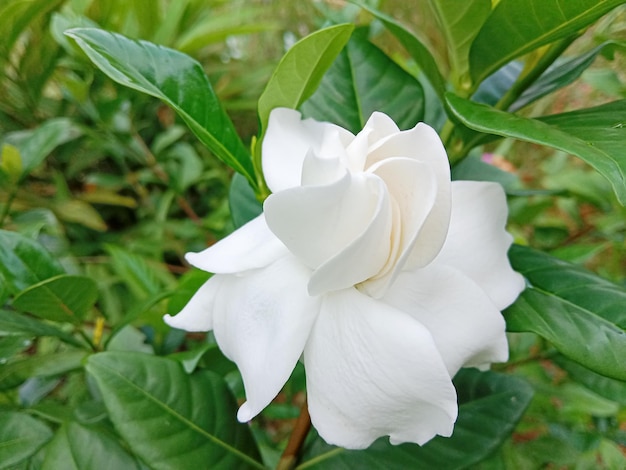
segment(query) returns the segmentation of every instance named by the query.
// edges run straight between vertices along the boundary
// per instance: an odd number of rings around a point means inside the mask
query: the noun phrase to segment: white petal
[[[213,326],[216,339],[222,352],[236,363],[242,375],[247,400],[238,411],[238,419],[243,422],[252,419],[276,396],[290,375],[301,354],[319,309],[320,300],[309,296],[306,289],[309,271],[288,254],[265,268],[239,275],[224,275],[223,285],[214,305]]]
[[[435,262],[425,268],[410,272],[401,273],[382,300],[409,314],[425,326],[433,336],[438,349],[446,364],[450,376],[454,376],[461,367],[482,367],[494,362],[505,362],[508,357],[508,345],[505,333],[505,322],[499,310],[480,287],[458,270],[445,266],[439,265]]]
[[[411,442],[423,444],[438,434],[445,436],[451,435],[457,412],[456,393],[441,357],[428,330],[406,314],[360,293],[355,288],[325,295],[320,313],[305,349],[304,357],[307,380],[308,403],[312,422],[319,433],[328,443],[348,448],[366,448],[378,437],[389,435],[392,443]]]
[[[164,315],[164,321],[171,327],[189,331],[210,331],[213,327],[213,311],[214,305],[223,281],[223,277],[219,275],[215,275],[202,285],[182,310],[173,317],[168,314]]]
[[[475,281],[489,296],[500,311],[513,303],[525,286],[523,277],[512,269],[507,256],[507,252],[512,242],[512,237],[505,229],[508,211],[504,192],[500,186],[495,183],[464,181],[455,181],[452,185],[452,214],[448,236],[442,251],[434,262],[456,267]]]
[[[285,254],[287,250],[277,237],[270,231],[265,220],[265,215],[261,214],[225,238],[199,253],[186,253],[186,259],[191,265],[208,272],[225,274],[236,273],[266,266]]]
[[[391,206],[385,186],[380,177],[362,173],[354,175],[346,172],[343,178],[331,185],[296,187],[270,195],[263,206],[269,227],[297,258],[314,271],[309,286],[309,291],[313,296],[329,291],[350,287],[376,274],[386,262],[389,251],[391,224]]]
[[[383,179],[398,210],[394,211],[392,224],[393,228],[392,243],[391,255],[383,269],[374,277],[363,283],[359,288],[376,298],[381,297],[388,286],[404,266],[409,256],[415,249],[416,244],[420,244],[420,249],[431,246],[441,246],[442,240],[432,239],[433,232],[422,232],[423,224],[428,217],[436,201],[437,189],[437,181],[430,167],[416,160],[402,157],[393,157],[382,161],[370,167],[370,171]]]
[[[450,213],[450,171],[446,151],[436,131],[424,123],[418,123],[413,129],[396,133],[382,139],[375,144],[370,150],[366,166],[368,168],[385,159],[393,157],[404,157],[414,159],[425,164],[433,171],[437,184],[436,202],[423,225],[420,235],[421,240],[415,244],[413,250],[407,260],[408,269],[427,265],[437,255],[443,244],[448,228]]]
[[[276,108],[270,112],[267,131],[262,144],[262,166],[264,176],[269,188],[274,192],[299,185],[301,180],[302,165],[306,156],[311,150],[319,156],[340,157],[345,154],[345,148],[354,137],[349,131],[330,123],[318,122],[312,119],[302,120],[300,113],[294,110],[285,108]]]

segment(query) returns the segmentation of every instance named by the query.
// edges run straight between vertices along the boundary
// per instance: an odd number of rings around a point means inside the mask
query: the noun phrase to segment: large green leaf
[[[201,141],[225,163],[248,178],[252,185],[256,187],[256,181],[250,156],[237,134],[231,121],[223,109],[209,82],[200,64],[185,54],[144,41],[135,41],[118,34],[90,28],[76,28],[65,32],[68,36],[72,37],[95,64],[112,79],[123,85],[161,99],[177,112]]]
[[[63,267],[37,242],[18,233],[0,230],[0,272],[2,276],[0,282],[5,282],[8,291],[14,293],[21,291],[32,285],[44,280],[64,273]]]
[[[434,89],[438,97],[443,101],[443,96],[445,92],[445,81],[433,56],[423,43],[411,32],[398,22],[392,18],[358,1],[351,1],[372,14],[380,21],[381,21],[387,30],[396,37],[415,61]]]
[[[352,24],[341,24],[320,30],[302,39],[289,49],[279,63],[259,99],[258,110],[262,134],[266,130],[270,112],[277,107],[298,108],[305,100],[311,96],[320,83],[324,74],[347,42],[354,28]]]
[[[572,264],[531,248],[514,245],[510,251],[510,258],[514,269],[524,275],[532,285],[557,296],[565,300],[590,311],[626,330],[626,289],[600,277],[582,267]]]
[[[120,443],[109,434],[97,428],[88,427],[73,421],[64,424],[56,431],[54,439],[46,447],[45,459],[42,466],[42,470],[56,470],[60,469],[69,470],[136,470],[140,468],[138,462],[124,449]]]
[[[451,64],[452,80],[458,90],[468,90],[471,84],[469,78],[469,60],[470,46],[487,18],[491,12],[491,0],[469,0],[461,2],[457,0],[429,0],[437,15],[445,37]]]
[[[47,442],[52,438],[52,432],[45,424],[25,413],[17,412],[0,412],[0,469],[7,469],[14,466],[33,455]]]
[[[264,468],[258,461],[259,457],[257,449],[248,427],[236,421],[236,405],[224,381],[216,375],[208,371],[187,375],[180,364],[172,360],[137,353],[107,352],[91,356],[87,363],[87,371],[97,382],[111,419],[117,431],[126,441],[133,452],[153,469],[208,468]]]
[[[467,468],[483,460],[497,449],[508,437],[530,402],[533,392],[530,386],[521,379],[492,372],[481,373],[474,369],[460,371],[455,380],[460,402],[459,415],[453,434],[450,438],[437,437],[422,447],[413,444],[391,445],[386,438],[379,439],[368,449],[361,451],[351,451],[326,445],[318,441],[307,453],[303,462],[297,469],[315,469],[384,468],[388,470],[402,470],[410,468],[448,470]]]
[[[512,306],[505,311],[505,316],[508,330],[514,332],[534,332],[547,340],[564,355],[600,374],[620,380],[626,380],[626,333],[617,326],[588,310],[567,301],[554,294],[535,288],[527,288]]]
[[[83,343],[64,331],[41,321],[30,317],[24,314],[12,311],[0,310],[0,336],[45,336],[56,337],[69,344],[79,347],[84,347]]]
[[[62,322],[80,323],[94,305],[98,297],[98,290],[96,282],[90,278],[84,276],[60,275],[40,282],[19,293],[13,301],[13,307],[35,315],[41,318],[53,321]]]
[[[446,98],[449,109],[466,126],[484,133],[509,137],[555,148],[579,157],[588,163],[610,181],[621,204],[626,205],[626,155],[623,144],[626,140],[626,100],[619,101],[579,111],[546,117],[541,120],[526,118],[469,101],[448,92]]]
[[[389,58],[386,54],[368,41],[364,31],[358,31],[349,41],[346,48],[339,55],[323,79],[316,92],[301,107],[303,114],[321,121],[330,121],[356,133],[360,131],[371,114],[375,111],[383,112],[389,115],[401,129],[411,128],[424,117],[424,94],[420,83]]]
[[[557,40],[571,35],[582,30],[615,7],[624,3],[624,0],[553,0],[549,2],[545,0],[500,0],[478,33],[471,46],[469,54],[470,62],[470,73],[474,84],[480,83],[488,76],[510,61],[526,53]],[[451,4],[459,4],[453,0],[450,0]]]

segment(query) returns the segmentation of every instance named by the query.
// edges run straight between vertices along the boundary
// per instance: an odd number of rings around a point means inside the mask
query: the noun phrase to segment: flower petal
[[[388,259],[391,227],[391,207],[387,191],[381,179],[373,175],[344,173],[344,177],[334,183],[328,185],[296,187],[270,195],[263,206],[269,227],[297,258],[314,271],[309,284],[309,293],[314,296],[329,291],[350,287],[376,274]]]
[[[380,298],[404,266],[416,243],[441,246],[442,240],[428,238],[439,234],[428,232],[424,236],[420,236],[423,225],[433,208],[437,193],[437,182],[433,173],[428,166],[416,160],[402,157],[393,157],[382,161],[370,167],[370,171],[383,179],[398,210],[393,213],[392,231],[393,229],[391,254],[384,268],[375,276],[369,279],[360,286],[361,290],[376,298]]]
[[[404,272],[400,274],[383,299],[388,304],[407,313],[429,329],[451,377],[461,368],[471,366],[483,368],[493,362],[505,362],[508,357],[508,346],[505,331],[505,322],[500,312],[483,290],[471,279],[456,269],[440,265],[435,261],[431,265],[413,272]]]
[[[251,269],[264,267],[276,260],[287,252],[286,248],[267,226],[265,215],[262,214],[215,244],[199,253],[186,253],[186,259],[191,265],[208,272],[225,274],[242,272]]]
[[[488,295],[500,311],[513,303],[525,286],[523,277],[512,269],[506,254],[514,238],[505,230],[508,211],[504,192],[499,184],[494,183],[466,181],[454,181],[452,185],[452,212],[449,232],[445,244],[435,262],[452,266],[460,270],[475,281]]]
[[[213,327],[213,311],[215,300],[222,285],[223,277],[218,275],[212,277],[200,287],[183,309],[173,317],[168,314],[164,315],[164,320],[169,326],[187,331],[202,332],[211,330]]]
[[[389,435],[392,443],[413,442],[423,444],[436,435],[450,436],[457,413],[456,394],[449,375],[428,330],[406,314],[360,293],[354,288],[325,295],[321,310],[304,352],[309,408],[313,425],[328,443],[348,448],[365,448],[380,436]]]
[[[450,213],[450,171],[446,151],[436,131],[424,123],[418,123],[413,129],[392,134],[378,141],[370,150],[367,161],[366,168],[370,168],[385,159],[392,157],[402,157],[411,158],[423,163],[431,169],[435,175],[437,192],[436,201],[421,229],[418,238],[408,259],[406,268],[410,269],[427,265],[436,256],[443,245],[448,228]]]
[[[213,320],[214,334],[220,348],[225,355],[236,363],[242,375],[247,401],[239,408],[238,419],[243,422],[248,421],[258,414],[278,393],[290,375],[301,354],[319,310],[320,299],[308,296],[306,288],[310,272],[291,256],[287,255],[265,268],[238,275],[222,275],[224,281],[214,305]]]
[[[301,120],[301,114],[295,110],[284,108],[276,108],[270,112],[267,131],[262,144],[262,164],[263,172],[267,185],[274,193],[300,184],[303,161],[311,149],[318,156],[341,157],[345,156],[345,148],[354,137],[350,132],[334,124],[316,121],[312,119]]]

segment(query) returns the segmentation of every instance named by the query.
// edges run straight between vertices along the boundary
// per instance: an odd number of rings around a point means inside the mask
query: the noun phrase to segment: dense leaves
[[[249,155],[217,98],[200,64],[185,55],[173,50],[142,41],[134,41],[120,35],[95,29],[84,28],[70,30],[66,33],[75,40],[98,67],[118,83],[159,98],[174,108],[181,116],[201,141],[226,163],[248,178],[252,185],[256,185]]]
[[[286,468],[293,457],[298,468],[342,469],[353,468],[624,468],[626,385],[626,291],[624,287],[626,176],[626,86],[623,75],[623,0],[429,0],[420,11],[402,2],[265,2],[262,7],[217,1],[104,2],[59,0],[4,0],[0,6],[0,315],[0,469],[75,469]],[[262,142],[271,110],[281,105],[358,132],[373,111],[387,112],[403,130],[424,119],[438,129],[451,161],[453,178],[502,183],[509,197],[509,229],[518,243],[510,251],[511,264],[527,279],[528,289],[505,312],[511,357],[494,372],[462,370],[454,380],[461,410],[452,438],[436,438],[425,445],[392,445],[383,437],[361,452],[327,446],[312,429],[301,449],[286,446],[307,393],[304,368],[300,363],[273,403],[249,424],[237,423],[236,414],[245,392],[237,367],[220,350],[213,333],[188,333],[167,328],[162,317],[180,311],[211,274],[189,268],[184,253],[200,251],[260,214],[269,191],[261,171]],[[295,455],[280,459],[285,448]]]

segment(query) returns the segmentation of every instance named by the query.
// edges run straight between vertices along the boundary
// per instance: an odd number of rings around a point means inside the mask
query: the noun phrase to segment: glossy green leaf
[[[87,370],[97,383],[113,424],[133,452],[153,469],[208,468],[264,468],[258,461],[259,455],[248,427],[236,421],[236,404],[223,380],[211,372],[205,371],[188,376],[180,364],[169,359],[133,353],[108,352],[91,356],[87,363]]]
[[[598,55],[616,48],[625,48],[626,44],[613,41],[607,41],[585,53],[562,62],[555,64],[543,73],[536,82],[531,85],[513,104],[510,108],[511,111],[515,111],[524,107],[540,98],[549,94],[575,81],[594,61]]]
[[[433,56],[423,43],[411,32],[401,24],[392,18],[358,1],[351,1],[369,12],[382,22],[386,29],[397,38],[417,64],[428,80],[438,96],[442,102],[445,91],[445,81]]]
[[[623,144],[626,140],[626,100],[619,101],[579,111],[546,117],[541,120],[526,118],[469,101],[449,93],[445,95],[449,109],[464,125],[481,132],[508,137],[555,148],[577,156],[584,160],[610,181],[621,204],[626,205],[626,154],[623,150]]]
[[[550,2],[543,0],[500,0],[491,14],[487,19],[473,42],[469,53],[471,78],[476,85],[510,61],[542,46],[580,31],[617,6],[624,3],[624,0],[554,0]],[[449,3],[457,3],[453,0]]]
[[[72,37],[95,64],[112,79],[123,85],[158,98],[168,104],[178,113],[200,140],[225,163],[248,178],[252,185],[256,185],[250,156],[237,134],[231,121],[223,109],[209,82],[200,64],[191,58],[177,51],[159,46],[143,41],[135,41],[118,34],[90,28],[76,28],[65,32],[68,36]]]
[[[63,267],[37,242],[18,233],[0,230],[0,271],[8,288],[9,292],[16,293],[23,290],[32,285],[44,280],[64,273]]]
[[[354,34],[326,74],[317,90],[301,107],[303,114],[321,121],[330,121],[355,133],[360,131],[372,113],[378,111],[388,114],[401,129],[413,128],[415,124],[423,119],[424,111],[424,94],[421,84],[394,62],[383,52],[368,41],[364,31],[361,30]],[[388,93],[393,89],[393,94]]]
[[[457,0],[429,0],[438,18],[444,34],[449,56],[453,82],[458,90],[470,88],[469,73],[469,62],[470,46],[487,18],[491,12],[491,0],[469,0],[461,2]]]
[[[20,385],[29,378],[36,377],[55,377],[81,368],[84,359],[87,353],[83,351],[70,350],[72,351],[67,351],[42,355],[35,355],[15,360],[3,365],[0,369],[0,390],[6,390],[14,388]]]
[[[41,470],[56,470],[60,469],[69,470],[132,470],[141,468],[138,463],[122,446],[119,442],[108,433],[95,427],[88,427],[73,421],[64,424],[56,432],[54,438],[46,448],[45,458]]]
[[[62,322],[80,323],[95,304],[98,297],[98,290],[96,282],[90,278],[82,276],[66,275],[61,275],[40,282],[19,293],[13,301],[13,306],[18,309],[35,315],[41,318],[53,321]]]
[[[521,379],[492,372],[481,373],[474,369],[461,370],[454,379],[460,401],[459,414],[453,434],[450,438],[437,437],[422,447],[412,444],[390,445],[387,438],[380,439],[367,449],[360,451],[351,451],[327,445],[318,440],[308,452],[302,464],[296,467],[300,470],[311,469],[384,468],[388,470],[402,470],[410,468],[448,470],[468,468],[484,459],[495,451],[508,437],[530,402],[533,394],[532,388]]]
[[[262,213],[263,207],[256,197],[251,187],[245,179],[235,174],[232,179],[229,191],[229,204],[234,227],[238,228]]]
[[[547,340],[565,356],[602,375],[620,380],[626,380],[626,333],[620,328],[591,311],[576,305],[554,294],[535,288],[527,288],[512,306],[505,311],[508,332],[534,332]]]
[[[79,347],[84,347],[83,343],[64,331],[41,321],[30,317],[22,313],[5,310],[0,310],[0,335],[19,336],[43,336],[56,337],[69,344]]]
[[[542,252],[514,244],[509,254],[514,269],[524,275],[533,286],[557,296],[565,300],[590,311],[623,329],[626,329],[626,289],[600,277],[582,267],[559,259]]]
[[[322,29],[302,39],[289,49],[279,63],[259,99],[258,110],[262,135],[266,130],[270,112],[277,107],[297,108],[312,95],[320,83],[324,74],[347,42],[354,28],[352,24],[341,24]]]
[[[6,412],[0,412],[0,469],[8,469],[18,464],[33,455],[52,438],[52,431],[42,422],[25,413],[8,411]]]

